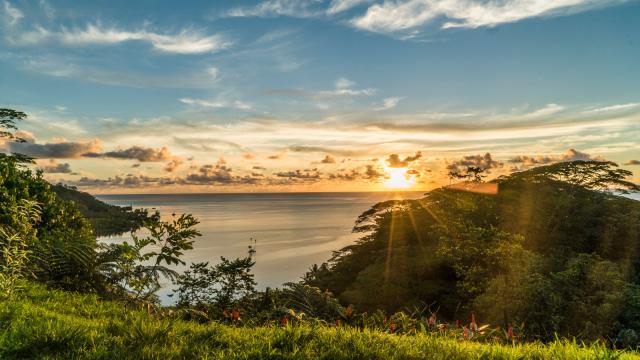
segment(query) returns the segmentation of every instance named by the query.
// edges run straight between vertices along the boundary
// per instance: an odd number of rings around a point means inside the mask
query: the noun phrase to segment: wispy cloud
[[[24,16],[21,10],[15,7],[8,1],[3,1],[3,16],[4,20],[8,26],[12,27],[16,25]]]
[[[371,5],[363,15],[358,16],[351,20],[351,24],[357,28],[370,31],[384,33],[391,33],[413,31],[431,23],[439,22],[445,19],[438,27],[445,29],[450,28],[467,28],[490,27],[506,23],[511,23],[534,17],[563,15],[621,3],[625,0],[512,0],[496,1],[462,0],[385,0],[384,2]]]
[[[628,103],[626,104],[620,104],[612,105],[586,110],[583,112],[587,114],[605,113],[610,112],[623,111],[635,109],[640,107],[640,103]]]
[[[57,36],[63,44],[72,46],[91,45],[101,45],[116,44],[129,41],[142,41],[150,43],[156,50],[167,53],[186,54],[198,54],[214,52],[226,48],[231,44],[222,36],[218,34],[210,35],[191,29],[186,29],[174,34],[163,34],[146,30],[129,31],[120,29],[115,27],[104,27],[99,24],[87,24],[85,28],[63,29]]]
[[[243,110],[248,110],[253,109],[251,105],[239,100],[230,101],[220,100],[209,100],[186,98],[182,98],[178,100],[183,103],[188,105],[204,107],[209,108],[233,108]]]
[[[99,23],[89,23],[84,27],[69,28],[63,27],[57,32],[40,26],[35,26],[33,30],[12,33],[9,39],[10,43],[16,45],[33,45],[48,41],[56,41],[65,46],[74,47],[92,45],[114,45],[126,42],[137,41],[150,43],[152,48],[160,52],[176,54],[201,54],[217,52],[230,46],[231,42],[219,34],[206,34],[202,31],[187,28],[175,33],[160,33],[145,28],[137,30],[125,30],[115,26],[107,27]]]
[[[371,2],[371,0],[332,0],[326,12],[331,15],[337,14],[346,11],[363,4]]]
[[[254,6],[244,7],[237,7],[228,11],[223,15],[230,17],[273,17],[280,16],[299,17],[301,18],[315,16],[321,13],[316,6],[321,3],[321,1],[315,0],[265,0]]]

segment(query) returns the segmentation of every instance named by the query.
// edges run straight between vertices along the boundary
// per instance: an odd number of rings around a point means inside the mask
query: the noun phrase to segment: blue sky
[[[64,181],[98,192],[221,191],[354,190],[381,190],[393,172],[393,153],[408,161],[401,165],[411,189],[426,189],[442,184],[447,169],[476,162],[495,175],[551,162],[577,158],[612,159],[634,171],[640,158],[640,70],[640,1],[506,0],[491,2],[471,0],[288,0],[204,2],[116,1],[1,1],[0,6],[0,105],[27,111],[31,117],[22,126],[29,143],[21,146],[4,144],[5,150],[32,153],[52,181]]]

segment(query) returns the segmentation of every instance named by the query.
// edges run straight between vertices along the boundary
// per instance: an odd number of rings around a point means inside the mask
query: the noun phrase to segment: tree
[[[155,295],[161,286],[160,282],[163,277],[175,282],[179,274],[169,266],[186,263],[180,259],[185,250],[193,249],[193,239],[201,234],[193,227],[199,223],[191,214],[184,214],[167,222],[161,220],[158,212],[145,221],[143,228],[149,235],[141,237],[136,233],[132,233],[133,244],[126,242],[119,244],[111,244],[103,246],[103,250],[99,255],[99,263],[110,284],[120,291],[128,294],[133,301],[145,301],[156,302]]]
[[[538,167],[522,172],[512,174],[509,178],[532,182],[555,181],[564,182],[572,185],[578,187],[591,190],[609,190],[625,192],[632,191],[640,191],[640,186],[632,182],[625,180],[634,174],[630,171],[618,168],[618,164],[610,161],[598,161],[594,160],[584,161],[562,162],[550,165]]]
[[[27,114],[23,112],[11,109],[4,108],[0,108],[0,140],[3,139],[10,142],[25,142],[25,140],[16,135],[17,128],[16,123],[17,121],[21,121],[27,118]],[[0,153],[0,159],[2,159],[17,163],[33,163],[33,158],[19,153],[10,154]]]
[[[248,257],[231,260],[221,257],[221,262],[211,267],[208,262],[192,263],[189,269],[177,278],[179,302],[180,306],[194,306],[205,309],[212,307],[221,312],[237,305],[239,300],[254,293],[256,284],[251,268],[256,264],[252,257],[254,248],[250,248]]]

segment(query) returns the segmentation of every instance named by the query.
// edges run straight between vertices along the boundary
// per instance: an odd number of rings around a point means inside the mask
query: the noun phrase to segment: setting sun
[[[408,168],[385,168],[386,171],[389,177],[384,183],[385,186],[389,188],[408,188],[415,183],[415,175],[408,175]]]

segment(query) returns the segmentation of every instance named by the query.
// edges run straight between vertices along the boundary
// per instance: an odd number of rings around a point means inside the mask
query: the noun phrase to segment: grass
[[[203,324],[155,316],[145,311],[127,310],[119,303],[100,301],[96,297],[48,290],[38,285],[28,285],[17,299],[10,301],[0,301],[0,359],[392,359],[640,359],[636,353],[610,350],[599,345],[583,346],[567,341],[561,341],[549,344],[527,344],[517,345],[483,344],[431,335],[394,335],[372,331],[322,326],[274,327],[262,327],[252,328],[227,326],[215,323]]]

